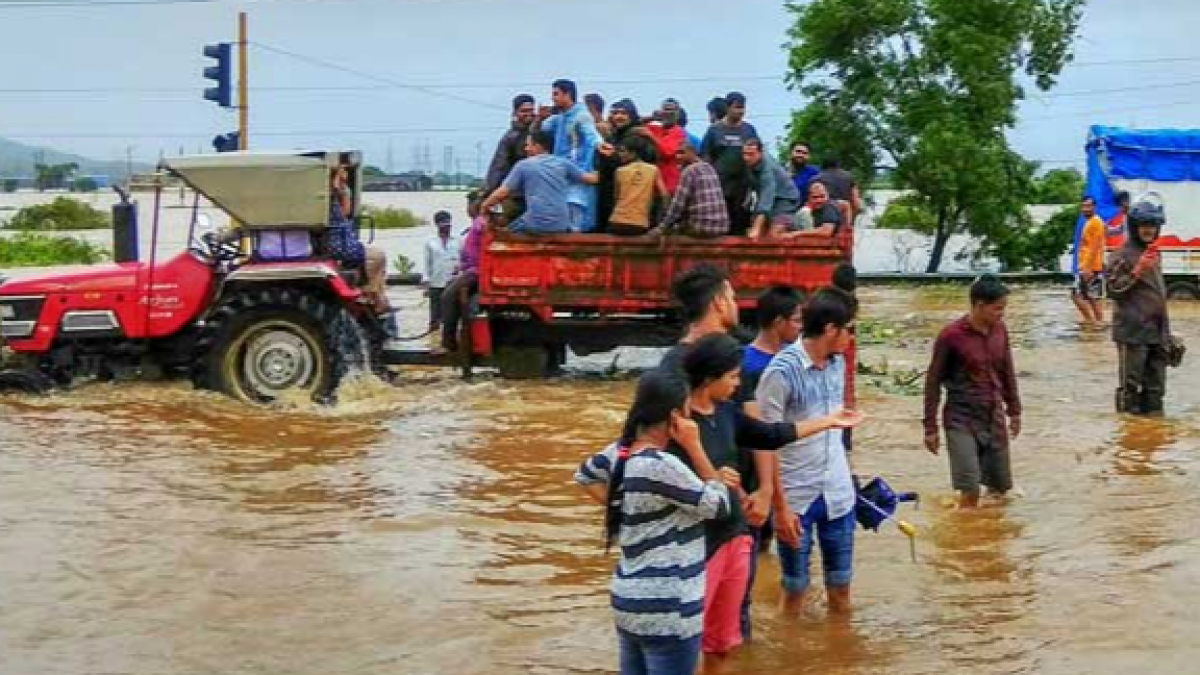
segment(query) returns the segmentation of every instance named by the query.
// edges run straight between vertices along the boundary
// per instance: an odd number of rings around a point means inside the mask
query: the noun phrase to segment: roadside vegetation
[[[387,208],[365,207],[364,214],[374,220],[374,227],[379,230],[406,229],[417,228],[428,224],[427,220],[418,216],[408,209],[400,208]]]
[[[13,230],[43,232],[48,231],[71,231],[101,229],[109,229],[111,225],[109,215],[87,204],[68,197],[59,197],[48,203],[30,206],[21,209],[4,225],[5,229]]]
[[[33,267],[75,264],[89,264],[106,261],[110,257],[105,249],[77,238],[61,235],[52,235],[35,232],[21,232],[9,237],[0,237],[0,268]]]

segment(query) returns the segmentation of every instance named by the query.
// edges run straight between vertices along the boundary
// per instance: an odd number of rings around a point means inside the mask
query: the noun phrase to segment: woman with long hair
[[[705,521],[728,515],[731,507],[729,491],[705,455],[696,423],[687,417],[688,386],[676,372],[654,369],[641,377],[619,441],[583,462],[575,476],[576,482],[606,508],[605,527],[607,545],[617,543],[621,553],[611,582],[611,598],[619,640],[620,675],[693,675],[699,659],[705,597]],[[672,442],[680,447],[694,469],[665,450]]]

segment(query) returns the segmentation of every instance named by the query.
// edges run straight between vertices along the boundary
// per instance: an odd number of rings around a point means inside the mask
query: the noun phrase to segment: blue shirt
[[[809,185],[820,173],[819,169],[811,165],[807,165],[802,169],[794,174],[792,180],[800,194],[800,203],[807,203]]]
[[[511,193],[524,196],[526,204],[526,212],[508,228],[514,232],[555,233],[571,231],[568,204],[568,188],[582,181],[582,173],[575,164],[555,155],[544,154],[518,161],[503,184]]]
[[[750,344],[743,349],[743,360],[740,377],[741,382],[735,400],[739,402],[753,401],[755,397],[755,392],[764,371],[775,355],[765,352]]]
[[[756,393],[763,420],[769,422],[795,422],[811,420],[832,414],[844,408],[845,360],[839,355],[832,355],[823,368],[817,368],[801,341],[782,350],[766,368]],[[851,512],[855,506],[856,494],[841,430],[828,430],[797,441],[779,451],[780,475],[789,507],[797,514],[804,514],[818,497],[824,496],[828,509],[828,518],[832,520]]]

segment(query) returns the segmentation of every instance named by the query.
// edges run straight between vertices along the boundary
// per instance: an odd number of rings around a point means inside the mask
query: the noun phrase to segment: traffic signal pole
[[[248,43],[247,16],[246,12],[239,12],[239,35],[238,39],[239,61],[239,84],[238,88],[239,102],[239,149],[245,151],[248,147],[248,112],[249,108],[248,89]]]

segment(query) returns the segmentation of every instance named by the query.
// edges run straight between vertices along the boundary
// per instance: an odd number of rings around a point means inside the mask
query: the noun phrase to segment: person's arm
[[[925,445],[930,452],[937,454],[939,442],[938,419],[938,409],[941,397],[941,387],[945,379],[948,362],[949,350],[948,340],[944,332],[935,341],[930,365],[927,371],[924,393],[924,409],[923,424],[925,435]]]
[[[574,475],[574,480],[593,500],[602,505],[607,505],[608,484],[611,478],[611,474],[617,460],[618,447],[615,443],[604,450],[589,457],[579,466]]]
[[[484,191],[489,194],[498,188],[507,176],[512,167],[510,146],[508,134],[506,134],[497,145],[495,152],[487,170]]]
[[[708,479],[702,479],[690,470],[676,456],[664,455],[663,459],[655,465],[653,474],[645,477],[626,477],[622,486],[626,495],[639,492],[654,495],[677,506],[681,511],[702,519],[721,519],[729,516],[731,508],[729,488],[715,475]]]
[[[851,191],[851,196],[850,205],[852,210],[850,217],[852,221],[855,214],[861,213],[863,211],[864,205],[860,189],[857,183],[853,183]],[[847,227],[850,223],[846,223]]]
[[[756,391],[756,397],[762,421],[777,423],[784,421],[788,402],[794,394],[782,370],[769,367],[764,373]],[[800,539],[799,525],[797,519],[787,503],[786,494],[782,486],[780,471],[776,470],[772,476],[773,487],[774,525],[779,540],[791,546],[798,546]]]
[[[431,283],[433,274],[435,254],[434,248],[430,244],[430,242],[426,242],[425,247],[425,283]]]
[[[1004,333],[1004,341],[1005,355],[1003,379],[1003,396],[1013,438],[1019,436],[1021,432],[1021,424],[1022,410],[1014,361],[1007,331],[1005,328]]]
[[[1121,251],[1117,251],[1110,256],[1107,267],[1108,271],[1108,290],[1111,297],[1116,301],[1123,301],[1137,284],[1140,273],[1137,265],[1131,265]]]
[[[710,125],[703,138],[701,144],[702,148],[697,148],[697,151],[704,160],[710,163],[715,162],[715,157],[714,152],[717,144],[716,141],[718,134],[716,127],[718,125]]]
[[[480,208],[481,212],[486,213],[499,204],[505,201],[510,195],[510,191],[507,185],[502,185],[493,191],[483,203]]]
[[[671,199],[668,207],[660,222],[661,226],[668,229],[673,225],[681,218],[684,207],[691,194],[693,173],[684,170],[681,174],[680,180],[676,192]]]

